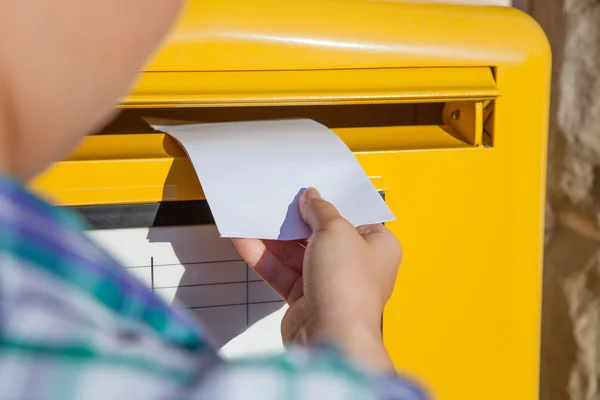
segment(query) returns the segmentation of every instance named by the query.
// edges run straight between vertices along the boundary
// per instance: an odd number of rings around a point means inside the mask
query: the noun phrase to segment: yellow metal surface
[[[231,106],[241,105],[300,104],[337,104],[434,101],[432,100],[483,99],[496,97],[498,93],[491,69],[484,67],[474,68],[403,68],[295,71],[236,71],[214,72],[150,72],[142,75],[133,93],[123,101],[123,107]]]
[[[530,400],[538,398],[544,186],[550,63],[549,46],[540,28],[524,14],[509,8],[487,8],[364,0],[191,0],[181,22],[128,97],[124,102],[130,106],[180,106],[186,103],[214,107],[250,104],[318,104],[389,101],[409,102],[432,101],[448,93],[453,101],[482,102],[483,134],[479,147],[451,136],[445,124],[411,126],[348,124],[335,130],[352,147],[365,170],[386,193],[386,200],[398,219],[388,225],[404,245],[404,260],[394,293],[384,315],[384,341],[399,371],[420,376],[438,399],[465,400]],[[71,203],[135,202],[148,199],[202,198],[201,190],[180,150],[170,147],[161,134],[126,138],[130,145],[117,146],[114,138],[89,138],[71,160],[57,165],[33,184],[38,190]],[[482,74],[492,68],[493,82]],[[371,75],[369,69],[388,72]],[[227,119],[227,109],[218,118]]]
[[[454,135],[470,144],[479,147],[482,143],[484,121],[483,108],[483,102],[479,101],[477,102],[459,102],[446,104],[443,113],[443,120],[446,125],[450,127]]]
[[[369,68],[490,66],[492,62],[518,63],[530,57],[544,57],[546,46],[538,43],[541,31],[526,15],[507,8],[474,7],[443,4],[427,4],[423,1],[365,0],[257,0],[245,2],[238,0],[192,0],[187,2],[187,7],[179,24],[145,71],[257,71],[346,69]]]

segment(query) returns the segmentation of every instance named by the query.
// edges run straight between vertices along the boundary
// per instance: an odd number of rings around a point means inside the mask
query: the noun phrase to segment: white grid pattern
[[[220,238],[215,225],[145,228],[89,231],[90,237],[106,249],[145,285],[174,306],[188,308],[193,315],[201,319],[209,329],[222,353],[226,357],[242,356],[257,353],[282,351],[279,326],[285,308],[283,300],[242,261],[230,240]]]

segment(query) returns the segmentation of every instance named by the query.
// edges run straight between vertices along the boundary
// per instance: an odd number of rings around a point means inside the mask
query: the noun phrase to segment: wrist
[[[340,320],[339,315],[337,318],[334,316],[319,324],[317,328],[318,332],[316,335],[320,340],[332,342],[338,346],[351,361],[364,366],[368,369],[378,373],[389,373],[395,371],[384,344],[381,329],[381,320],[373,321],[367,321],[356,318],[352,320]]]

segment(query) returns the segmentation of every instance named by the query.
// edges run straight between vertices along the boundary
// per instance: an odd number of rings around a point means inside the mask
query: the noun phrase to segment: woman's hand
[[[383,309],[392,292],[401,258],[401,247],[391,232],[381,224],[369,225],[356,228],[341,216],[332,204],[321,199],[316,189],[308,189],[300,200],[300,213],[313,232],[308,241],[264,241],[256,239],[235,239],[234,243],[244,260],[272,287],[288,302],[289,308],[283,320],[281,330],[284,343],[309,343],[319,340],[333,341],[352,359],[377,370],[389,370],[393,368],[382,343],[381,320]]]

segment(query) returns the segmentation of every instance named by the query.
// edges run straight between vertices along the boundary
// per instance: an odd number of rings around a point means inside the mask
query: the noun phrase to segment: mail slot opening
[[[204,199],[204,195],[189,159],[179,144],[169,136],[152,130],[145,118],[150,118],[183,122],[206,122],[239,121],[290,118],[311,118],[331,128],[356,153],[412,150],[453,149],[479,151],[493,145],[493,101],[476,99],[458,100],[450,102],[322,105],[253,106],[143,109],[130,109],[123,112],[98,134],[87,137],[74,153],[35,180],[32,188],[42,190],[56,202],[67,205],[116,204],[145,203]],[[385,182],[376,183],[377,189],[385,189]]]
[[[131,134],[152,132],[146,120],[160,120],[205,123],[296,118],[308,118],[318,121],[331,129],[342,138],[354,152],[406,150],[487,146],[491,146],[493,142],[493,125],[484,123],[491,118],[493,102],[476,101],[452,102],[381,104],[319,105],[273,106],[176,108],[140,109],[126,109],[98,134]]]

